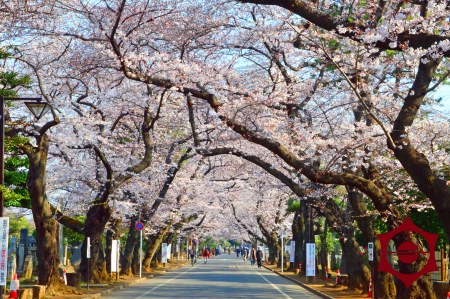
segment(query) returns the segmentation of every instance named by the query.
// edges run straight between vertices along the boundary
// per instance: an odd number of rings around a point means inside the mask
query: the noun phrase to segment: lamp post
[[[4,156],[5,122],[5,113],[4,104],[5,100],[12,101],[24,101],[26,105],[30,111],[36,118],[38,120],[46,113],[51,109],[51,105],[43,101],[42,102],[42,98],[5,98],[2,96],[0,96],[0,116],[1,120],[0,139],[0,184],[4,187]],[[4,211],[4,197],[3,190],[0,190],[0,217],[3,217]]]

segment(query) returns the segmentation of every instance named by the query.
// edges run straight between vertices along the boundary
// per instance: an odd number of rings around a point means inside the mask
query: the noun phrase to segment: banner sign
[[[120,250],[119,252],[120,241],[118,240],[112,240],[111,255],[111,272],[116,272],[118,269],[118,257]]]
[[[368,259],[369,261],[373,261],[374,259],[374,244],[373,242],[369,242],[368,245]]]
[[[8,248],[9,226],[9,217],[0,217],[0,285],[5,286],[6,286],[7,274],[7,268]]]
[[[171,245],[173,244],[168,244],[167,249],[167,260],[170,260],[171,254],[171,250],[172,252]]]
[[[291,241],[290,246],[290,261],[291,263],[295,262],[295,241]]]
[[[90,246],[91,248],[90,241],[90,237],[87,237],[87,241],[86,254],[86,258],[90,259],[89,258],[91,257]]]
[[[162,243],[162,251],[161,255],[162,259],[162,263],[167,263],[167,259],[168,245],[167,243]]]
[[[306,246],[306,276],[315,276],[315,243],[307,243]]]

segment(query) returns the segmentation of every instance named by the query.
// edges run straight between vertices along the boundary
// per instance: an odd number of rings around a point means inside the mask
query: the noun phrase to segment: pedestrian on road
[[[256,249],[253,247],[252,246],[250,253],[250,257],[251,265],[253,266],[255,264],[256,258]]]
[[[194,248],[191,248],[189,251],[189,255],[191,259],[191,262],[192,266],[196,263],[195,252]]]
[[[248,255],[247,250],[247,248],[244,247],[242,250],[242,256],[244,263],[246,263],[247,255]]]
[[[256,252],[256,257],[258,268],[261,268],[262,266],[262,260],[263,254],[261,250],[262,249],[258,249]]]
[[[236,250],[237,258],[239,258],[240,250],[238,247]]]
[[[208,250],[206,247],[203,249],[202,256],[204,259],[204,264],[208,263],[207,262],[209,253],[208,254]]]

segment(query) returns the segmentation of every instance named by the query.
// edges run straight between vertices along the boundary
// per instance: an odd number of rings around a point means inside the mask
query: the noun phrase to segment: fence
[[[436,251],[435,254],[436,262],[438,267],[438,271],[433,272],[429,273],[431,274],[431,279],[435,281],[448,281],[449,277],[448,275],[449,271],[449,261],[448,257],[444,259],[444,263],[442,263],[442,255],[441,251]],[[444,264],[444,271],[442,271],[442,264]]]

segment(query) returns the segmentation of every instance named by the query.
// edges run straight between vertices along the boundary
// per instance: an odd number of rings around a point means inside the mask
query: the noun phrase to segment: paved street
[[[119,299],[128,298],[138,299],[159,298],[266,298],[291,298],[314,299],[320,298],[294,283],[279,276],[263,268],[259,270],[256,266],[252,267],[248,261],[245,265],[242,259],[238,258],[234,255],[225,254],[209,260],[206,265],[200,259],[194,267],[188,265],[184,267],[157,278],[150,279],[138,285],[133,286],[105,297],[110,299],[115,298]]]

